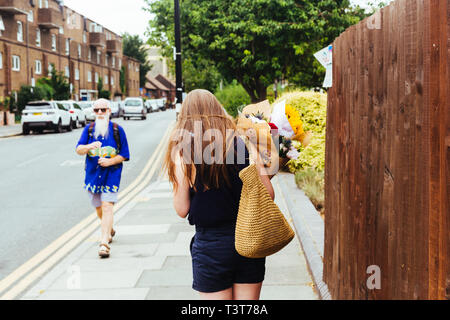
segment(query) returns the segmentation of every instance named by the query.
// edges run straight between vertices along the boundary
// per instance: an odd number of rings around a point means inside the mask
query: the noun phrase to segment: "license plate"
[[[42,115],[42,113],[33,113],[33,115]]]

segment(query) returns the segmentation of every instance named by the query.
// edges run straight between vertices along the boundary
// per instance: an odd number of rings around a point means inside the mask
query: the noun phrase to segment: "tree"
[[[128,94],[126,84],[126,69],[123,65],[120,71],[119,83],[120,87],[121,90],[123,95],[127,96]]]
[[[97,85],[98,97],[99,98],[110,99],[111,93],[110,91],[106,90],[103,89],[103,81],[102,77],[99,77],[99,80]]]
[[[324,71],[314,60],[313,53],[331,43],[341,32],[364,17],[363,9],[351,7],[349,0],[236,0],[232,1],[220,0],[182,0],[181,5],[181,27],[183,56],[195,60],[202,59],[212,62],[227,81],[235,78],[244,87],[254,103],[266,99],[267,89],[278,78],[285,77],[301,86],[310,87],[320,86],[323,80]],[[152,42],[166,48],[164,52],[168,55],[174,42],[173,29],[173,0],[146,1],[148,10],[152,13],[154,18],[150,21],[149,35]]]
[[[50,64],[52,65],[52,69],[50,78],[45,77],[38,80],[38,85],[43,86],[50,96],[51,95],[48,99],[59,100],[67,100],[71,98],[70,89],[70,85],[68,81],[63,72],[57,71],[54,64]]]
[[[152,66],[148,61],[148,52],[145,46],[144,40],[143,42],[138,35],[131,35],[127,33],[122,34],[123,40],[123,54],[129,57],[132,57],[140,62],[140,88],[144,87],[146,82],[146,74],[151,70]]]
[[[38,86],[34,87],[26,85],[22,85],[20,89],[17,93],[17,108],[19,113],[23,110],[28,103],[32,101],[38,101],[42,100],[46,98],[46,93],[44,89],[42,87]]]

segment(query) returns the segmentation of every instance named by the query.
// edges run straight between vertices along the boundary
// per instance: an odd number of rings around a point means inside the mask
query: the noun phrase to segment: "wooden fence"
[[[348,29],[335,40],[333,50],[333,84],[328,97],[326,147],[325,192],[326,213],[325,219],[324,278],[333,299],[450,299],[450,229],[450,172],[450,0],[397,0],[371,17]],[[368,266],[378,266],[380,273],[380,289],[374,288],[378,273]]]

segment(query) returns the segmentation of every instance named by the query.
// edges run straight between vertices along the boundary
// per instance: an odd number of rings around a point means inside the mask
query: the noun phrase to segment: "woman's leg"
[[[233,298],[233,288],[229,288],[221,291],[209,293],[199,292],[200,296],[202,300],[232,300]]]
[[[233,284],[233,291],[232,289],[233,300],[259,300],[260,296],[261,286],[262,288],[262,282],[258,282],[260,283],[253,283],[249,284],[237,283]]]
[[[96,211],[97,215],[100,220],[102,219],[102,207],[96,207]]]
[[[111,235],[111,231],[113,226],[113,203],[109,202],[106,202],[102,201],[102,211],[101,228],[102,234],[101,239],[101,243],[108,243],[110,239]]]

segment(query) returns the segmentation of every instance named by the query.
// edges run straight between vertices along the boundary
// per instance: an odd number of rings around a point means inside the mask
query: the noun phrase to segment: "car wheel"
[[[23,135],[29,135],[30,131],[31,130],[27,127],[29,126],[23,125],[22,130]]]
[[[72,127],[73,129],[77,129],[79,125],[79,122],[78,117],[74,123],[73,121],[73,126]]]
[[[55,128],[55,132],[58,133],[62,133],[63,131],[63,129],[61,119],[59,119],[58,123]]]
[[[86,120],[81,124],[83,128],[84,127],[85,127],[87,123],[87,120]]]
[[[73,127],[73,123],[71,119],[68,128],[67,126],[67,131],[70,132],[71,132]]]

